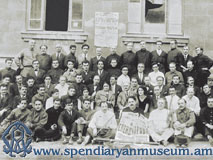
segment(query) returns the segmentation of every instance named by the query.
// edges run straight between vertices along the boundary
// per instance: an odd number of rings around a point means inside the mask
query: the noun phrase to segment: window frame
[[[82,0],[82,18],[81,23],[82,21],[82,25],[81,29],[76,29],[72,28],[72,7],[73,3],[72,2],[74,1],[70,0],[69,1],[69,11],[68,26],[68,31],[83,31],[84,29],[84,8],[85,4],[84,6],[84,0]]]
[[[27,2],[27,30],[32,31],[39,31],[44,30],[45,20],[46,8],[45,10],[46,6],[46,0],[41,0],[41,15],[40,22],[41,20],[40,28],[31,28],[30,24],[31,20],[30,17],[31,19],[31,1],[33,0],[26,0]]]
[[[129,29],[129,23],[131,23],[131,21],[129,21],[129,16],[128,18],[127,25],[127,29],[126,33],[129,34],[135,34],[152,35],[167,36],[171,36],[173,35],[178,36],[182,36],[184,35],[183,28],[183,0],[180,0],[181,6],[180,14],[181,14],[181,31],[176,33],[169,33],[169,28],[170,22],[168,17],[170,16],[169,7],[170,2],[168,2],[173,0],[165,0],[165,20],[164,24],[165,26],[164,31],[159,33],[158,31],[154,32],[150,32],[150,31],[145,29],[145,1],[147,0],[140,0],[141,19],[140,24],[140,32],[132,32],[133,29]],[[131,3],[130,0],[128,0],[128,10],[129,8],[129,3]],[[129,15],[129,9],[128,11],[128,17]],[[158,27],[156,25],[156,31]]]
[[[84,29],[84,0],[82,0],[82,18],[81,23],[82,21],[82,25],[81,29],[76,29],[72,28],[72,4],[73,6],[72,2],[74,1],[70,0],[69,0],[69,4],[68,19],[68,26],[67,31],[49,31],[45,30],[46,14],[46,0],[41,0],[41,15],[40,22],[41,20],[40,28],[33,28],[30,26],[31,18],[30,20],[31,8],[31,0],[26,0],[27,2],[27,14],[26,19],[27,23],[26,28],[27,31],[36,31],[53,32],[62,32],[79,31],[83,31]]]

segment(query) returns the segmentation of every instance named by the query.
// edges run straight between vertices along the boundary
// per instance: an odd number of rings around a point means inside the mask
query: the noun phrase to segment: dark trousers
[[[72,134],[76,135],[75,136],[79,135],[77,134],[82,131],[80,127],[79,127],[77,123],[74,122],[74,123],[68,126],[66,126],[67,132],[68,133],[64,136],[70,136]]]
[[[60,139],[61,135],[60,131],[57,127],[55,130],[50,129],[52,128],[48,129],[43,128],[39,128],[35,130],[35,134],[34,135],[39,138],[43,140],[51,141],[55,141],[59,139]]]
[[[204,129],[205,131],[204,126],[200,118],[201,117],[196,115],[196,119],[195,128],[195,132],[197,133],[201,133],[203,136],[205,132],[204,133]]]
[[[212,138],[213,136],[213,129],[208,129],[210,128],[205,127],[205,136],[207,137],[209,134]]]

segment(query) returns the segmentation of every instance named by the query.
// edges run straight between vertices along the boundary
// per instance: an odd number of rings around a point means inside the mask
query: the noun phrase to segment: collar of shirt
[[[60,57],[61,53],[60,52],[58,53],[57,51],[56,56],[56,57]]]
[[[187,59],[188,54],[183,54],[184,58],[186,57]]]
[[[82,53],[82,57],[87,59],[88,55],[89,54],[86,54]]]
[[[69,115],[72,115],[72,111],[70,111],[66,110]]]
[[[187,108],[186,107],[182,109],[178,108],[177,111],[178,114],[187,112]]]
[[[162,52],[162,50],[158,50],[157,48],[157,52],[159,56]]]
[[[26,98],[26,95],[20,95],[21,98]]]
[[[96,56],[99,61],[101,58],[101,56]]]
[[[102,74],[103,72],[103,68],[102,70],[98,70],[98,74]]]

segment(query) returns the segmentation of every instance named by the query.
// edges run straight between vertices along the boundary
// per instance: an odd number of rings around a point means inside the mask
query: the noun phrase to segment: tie
[[[187,60],[187,56],[185,54],[184,56],[184,60],[186,61]]]
[[[139,73],[139,78],[141,81],[142,83],[142,75],[143,74]]]
[[[87,58],[86,54],[82,54],[84,55],[84,60],[87,60]]]
[[[35,70],[35,75],[38,76],[38,72],[39,71]]]
[[[100,70],[98,70],[100,76],[102,73],[102,71]]]
[[[94,93],[96,91],[97,87],[98,86],[94,86]]]

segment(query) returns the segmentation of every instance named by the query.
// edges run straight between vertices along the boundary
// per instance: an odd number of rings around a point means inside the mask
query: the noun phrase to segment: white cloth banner
[[[118,29],[119,13],[115,12],[111,12],[107,13],[103,12],[96,12],[95,15],[95,46],[104,47],[108,47],[117,46],[118,42]]]
[[[129,142],[138,143],[149,142],[148,125],[148,119],[142,115],[137,113],[125,112],[123,112],[121,116],[120,122],[116,133],[115,139],[121,141],[125,141]]]

